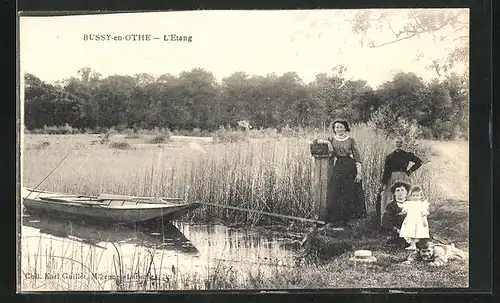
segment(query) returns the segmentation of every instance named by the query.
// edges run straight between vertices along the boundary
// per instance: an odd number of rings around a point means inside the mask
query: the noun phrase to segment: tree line
[[[249,75],[243,72],[237,72],[225,78],[219,84],[211,72],[198,68],[183,72],[176,76],[167,74],[157,77],[145,73],[133,75],[114,75],[103,78],[99,73],[87,67],[78,70],[77,75],[52,84],[48,83],[29,73],[25,74],[24,118],[25,127],[30,130],[50,126],[61,126],[67,124],[77,129],[116,128],[150,129],[158,127],[180,130],[197,128],[210,131],[226,125],[233,125],[242,120],[248,120],[253,128],[309,127],[323,127],[335,117],[343,117],[354,123],[375,121],[377,126],[388,130],[402,120],[416,125],[427,138],[447,139],[459,135],[466,136],[468,129],[468,86],[463,76],[452,74],[441,80],[425,81],[413,73],[400,73],[376,88],[372,88],[363,80],[345,79],[345,68],[338,66],[329,74],[318,74],[312,82],[306,83],[294,72],[288,72],[280,76],[273,74],[262,76]]]

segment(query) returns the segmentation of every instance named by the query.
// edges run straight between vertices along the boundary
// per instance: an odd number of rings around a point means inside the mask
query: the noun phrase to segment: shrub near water
[[[115,151],[96,145],[90,157],[88,151],[80,149],[69,157],[45,183],[47,190],[87,194],[103,193],[133,195],[182,197],[187,193],[189,199],[241,207],[251,209],[310,218],[313,214],[313,180],[314,160],[309,151],[309,145],[312,139],[327,136],[311,132],[301,137],[281,138],[253,138],[252,134],[248,140],[234,143],[219,143],[203,145],[203,153],[188,146],[166,146],[162,149],[152,148],[141,148]],[[382,172],[384,156],[391,150],[391,142],[367,125],[353,127],[351,136],[355,137],[362,157],[364,174],[363,183],[369,212],[375,212],[375,200]],[[49,148],[41,150],[28,149],[24,154],[24,186],[33,186],[46,176],[63,156],[63,152],[57,145],[51,144]],[[257,223],[265,217],[257,214],[226,210],[221,208],[208,207],[200,209],[190,214],[191,219],[221,218],[226,221],[242,223]],[[423,169],[416,172],[413,178],[432,196],[436,194],[431,185],[431,177]]]

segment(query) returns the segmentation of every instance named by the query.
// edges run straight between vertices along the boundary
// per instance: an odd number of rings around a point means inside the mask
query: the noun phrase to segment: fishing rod
[[[93,152],[93,150],[87,157],[87,158],[83,160],[80,166],[76,171],[78,173],[80,172],[83,166],[88,159],[92,156]],[[41,191],[40,189],[39,195],[38,193],[37,197],[39,196],[41,192],[44,192],[48,185],[47,183]],[[80,188],[81,187],[77,188],[80,189]]]
[[[28,198],[31,194],[32,193],[49,177],[54,173],[54,172],[63,162],[69,155],[71,153],[71,149],[59,162],[46,177],[37,184],[30,192],[27,196],[26,198]]]
[[[93,152],[93,150],[87,157],[87,158],[83,160],[80,166],[77,171],[77,172],[81,171],[82,168],[86,161],[92,156]],[[37,198],[41,193],[41,192],[45,191],[46,187],[47,189],[48,183],[38,194],[35,198]]]

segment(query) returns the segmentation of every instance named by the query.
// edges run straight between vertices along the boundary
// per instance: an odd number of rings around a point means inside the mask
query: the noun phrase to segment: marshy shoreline
[[[311,184],[313,161],[309,153],[309,140],[325,136],[320,133],[305,133],[285,136],[257,131],[250,135],[228,134],[209,140],[173,140],[167,136],[162,140],[152,140],[159,135],[110,136],[110,143],[100,144],[96,135],[24,135],[22,162],[22,186],[34,186],[52,169],[65,153],[71,151],[70,158],[41,186],[46,190],[94,195],[99,193],[147,196],[178,197],[307,218],[311,217],[313,198]],[[41,236],[22,250],[20,287],[22,291],[43,290],[171,290],[336,288],[468,287],[468,265],[452,262],[443,268],[432,268],[423,265],[403,266],[400,262],[406,258],[406,252],[395,251],[383,246],[383,238],[375,233],[370,225],[375,209],[374,204],[384,157],[390,149],[390,142],[369,127],[361,126],[353,129],[364,163],[364,182],[369,218],[353,227],[352,242],[355,247],[371,249],[379,262],[372,264],[353,264],[348,260],[352,253],[348,251],[327,260],[303,260],[292,266],[268,263],[262,264],[251,263],[243,269],[221,258],[197,273],[185,272],[174,264],[160,264],[162,248],[152,247],[126,255],[117,244],[104,241],[101,245],[112,251],[109,264],[101,274],[108,274],[108,279],[22,279],[23,275],[39,273],[41,264],[52,274],[89,275],[96,272],[100,255],[99,248],[90,248],[81,243],[66,241],[60,251],[51,251],[54,239],[48,240]],[[431,159],[413,177],[428,192],[431,203],[430,228],[442,239],[468,251],[468,201],[457,196],[449,196],[440,184],[457,180],[443,180],[438,164],[448,167],[447,154],[435,155],[430,153],[426,159]],[[204,206],[183,218],[179,223],[190,226],[219,224],[234,231],[253,232],[262,237],[288,238],[289,242],[298,241],[311,225],[279,220],[260,215]],[[457,149],[468,148],[465,144],[445,142]],[[442,142],[432,141],[424,144],[430,150]],[[127,142],[117,147],[113,147],[112,142]]]

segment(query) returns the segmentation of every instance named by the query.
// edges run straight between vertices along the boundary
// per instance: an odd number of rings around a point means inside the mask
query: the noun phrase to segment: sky
[[[32,73],[44,81],[52,83],[76,75],[78,68],[89,67],[106,77],[110,75],[132,75],[138,73],[148,73],[158,76],[168,73],[174,75],[199,67],[212,72],[218,81],[238,71],[243,71],[250,75],[282,74],[294,70],[307,84],[319,73],[330,73],[333,66],[342,65],[347,68],[346,78],[366,80],[373,88],[391,79],[396,72],[414,72],[425,79],[433,78],[437,74],[424,68],[431,60],[446,56],[450,42],[434,42],[430,36],[422,36],[417,39],[410,39],[379,48],[361,47],[360,37],[353,35],[351,20],[353,11],[328,10],[302,11],[194,11],[51,17],[21,17],[19,26],[20,40],[20,71]],[[149,34],[160,39],[148,41],[85,41],[84,36],[90,34],[106,34],[123,37],[130,34]],[[164,41],[164,35],[192,36],[192,42]],[[370,36],[380,41],[389,41],[394,38],[390,32],[382,31]]]

